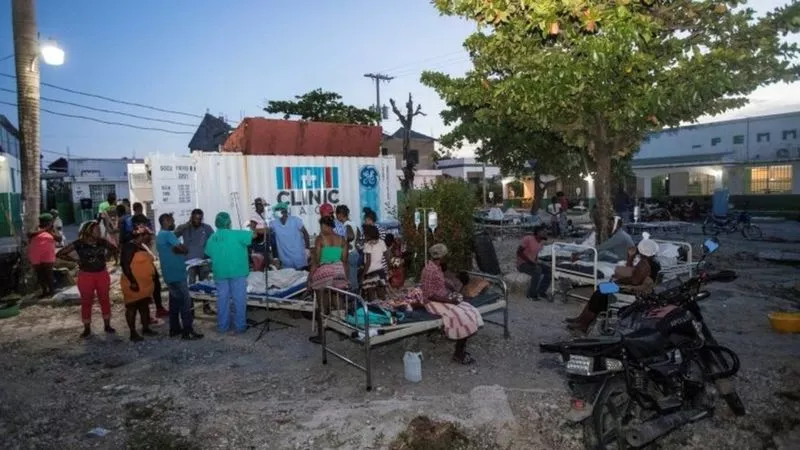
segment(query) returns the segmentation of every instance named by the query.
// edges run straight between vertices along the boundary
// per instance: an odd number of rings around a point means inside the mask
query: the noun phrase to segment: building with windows
[[[762,116],[681,127],[654,133],[643,143],[632,164],[637,180],[637,193],[639,197],[686,196],[708,196],[717,188],[727,188],[732,196],[761,196],[765,203],[773,203],[764,196],[778,197],[782,195],[800,194],[800,141],[797,136],[800,129],[800,111],[789,113]]]
[[[21,193],[21,181],[20,150],[19,133],[15,126],[4,116],[0,114],[0,193]]]
[[[109,159],[97,158],[76,158],[67,160],[67,172],[64,179],[71,187],[73,207],[78,221],[83,220],[95,214],[100,203],[106,200],[108,194],[114,192],[119,200],[129,197],[128,170],[128,164],[136,161],[126,158]],[[91,208],[85,208],[88,204],[87,199],[91,200]]]

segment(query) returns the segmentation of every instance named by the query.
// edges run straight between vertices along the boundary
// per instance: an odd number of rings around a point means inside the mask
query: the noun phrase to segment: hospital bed
[[[260,339],[268,329],[271,322],[280,323],[270,317],[269,311],[273,309],[304,312],[313,314],[316,304],[313,296],[307,296],[307,282],[308,272],[289,269],[284,269],[277,271],[268,271],[266,278],[264,272],[251,272],[248,278],[247,307],[266,309],[267,317],[264,321],[256,323],[252,326],[264,325],[256,340]],[[212,279],[191,284],[188,288],[194,301],[203,301],[216,302],[216,288]],[[265,288],[267,280],[271,280],[269,289]]]
[[[574,287],[591,287],[593,292],[597,287],[598,283],[611,280],[616,268],[625,264],[625,261],[612,262],[604,261],[593,246],[581,244],[563,243],[557,243],[548,246],[550,251],[543,250],[544,255],[540,254],[540,261],[551,266],[551,284],[555,296],[557,287],[566,301],[567,297],[589,300],[588,296],[574,292]],[[688,242],[676,241],[654,240],[659,246],[659,253],[655,256],[661,266],[660,277],[668,279],[683,275],[691,276],[695,264],[692,260],[692,247]],[[575,253],[590,254],[589,258],[573,262],[570,257]],[[685,253],[685,259],[681,257],[681,248]]]
[[[441,318],[423,311],[414,310],[406,319],[394,324],[379,326],[370,324],[367,303],[359,296],[330,286],[326,291],[324,303],[320,303],[322,330],[322,362],[326,365],[330,355],[364,372],[366,376],[366,391],[372,390],[372,373],[371,352],[373,348],[413,336],[441,329],[443,325]],[[471,276],[483,278],[489,281],[491,285],[486,292],[472,299],[464,299],[475,306],[484,318],[484,322],[502,327],[504,331],[504,338],[508,339],[510,335],[508,327],[508,289],[502,278],[482,273],[468,272]],[[365,363],[361,364],[330,348],[327,338],[327,331],[332,331],[353,342],[363,346]],[[347,311],[353,311],[361,307],[364,311],[364,323],[354,323],[348,317]],[[503,312],[503,322],[496,322],[485,318],[486,315]]]

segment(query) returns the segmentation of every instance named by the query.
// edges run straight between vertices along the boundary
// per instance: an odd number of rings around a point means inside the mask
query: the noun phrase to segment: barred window
[[[710,195],[713,193],[715,181],[715,177],[711,175],[700,173],[690,173],[687,188],[687,194],[693,196]]]
[[[792,165],[777,165],[775,166],[762,166],[750,168],[750,179],[749,194],[791,193],[792,187]]]
[[[115,193],[115,184],[90,184],[89,187],[90,197],[94,205],[98,205],[106,200],[109,193]]]

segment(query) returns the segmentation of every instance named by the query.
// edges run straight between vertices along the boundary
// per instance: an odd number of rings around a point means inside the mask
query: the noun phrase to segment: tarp
[[[382,129],[378,126],[373,126],[258,118],[245,118],[231,134],[223,146],[223,152],[236,152],[248,155],[322,156],[376,157],[380,156],[380,145],[382,137]]]

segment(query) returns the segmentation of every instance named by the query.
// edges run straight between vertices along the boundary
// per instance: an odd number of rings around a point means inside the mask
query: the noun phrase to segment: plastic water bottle
[[[420,382],[422,378],[422,370],[421,366],[422,354],[421,352],[406,352],[403,359],[405,376],[406,380],[415,383]]]

